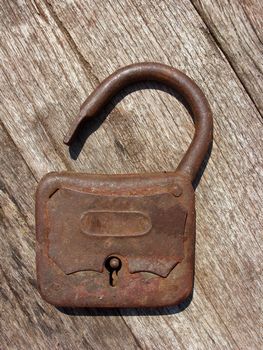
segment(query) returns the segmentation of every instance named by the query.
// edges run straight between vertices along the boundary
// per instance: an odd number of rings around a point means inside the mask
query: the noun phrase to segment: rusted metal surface
[[[190,295],[193,287],[194,266],[195,218],[194,193],[192,182],[205,156],[212,138],[212,118],[210,109],[203,94],[193,81],[176,69],[156,63],[145,63],[132,65],[119,70],[104,81],[88,98],[81,107],[80,112],[64,141],[67,145],[74,137],[80,124],[86,119],[94,117],[113,95],[129,83],[145,80],[154,80],[167,84],[181,93],[191,107],[194,117],[196,130],[193,141],[175,172],[165,173],[121,175],[98,175],[70,173],[50,173],[43,178],[38,186],[36,199],[37,249],[37,274],[39,289],[42,297],[50,303],[58,306],[79,307],[152,307],[174,305],[182,301]]]

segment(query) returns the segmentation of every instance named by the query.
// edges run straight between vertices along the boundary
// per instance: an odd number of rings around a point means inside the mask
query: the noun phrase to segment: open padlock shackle
[[[169,86],[182,95],[190,107],[193,114],[195,129],[195,133],[192,141],[187,151],[178,166],[176,171],[184,174],[190,177],[193,181],[204,158],[207,152],[212,139],[212,133],[213,127],[212,114],[207,100],[200,89],[190,78],[180,71],[174,68],[158,63],[138,63],[121,68],[107,78],[92,92],[81,106],[79,114],[75,119],[68,133],[64,139],[64,144],[70,144],[75,136],[79,126],[85,120],[94,117],[108,103],[110,99],[126,86],[135,83],[148,80],[162,83]]]

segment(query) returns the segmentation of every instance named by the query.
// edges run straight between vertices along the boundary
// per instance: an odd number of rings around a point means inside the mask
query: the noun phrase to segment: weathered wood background
[[[261,0],[184,0],[180,1],[114,0],[107,1],[75,0],[60,1],[44,0],[0,0],[1,109],[0,140],[1,146],[0,181],[1,215],[0,257],[1,265],[0,314],[0,349],[258,349],[262,349],[262,254],[263,240],[262,135],[262,54],[263,10]],[[133,89],[126,91],[122,100],[112,109],[122,96],[115,98],[106,119],[101,123],[91,123],[80,137],[78,144],[69,151],[62,140],[81,103],[99,82],[120,67],[139,61],[157,61],[179,68],[195,80],[204,91],[212,107],[214,118],[214,143],[211,157],[196,192],[197,198],[197,231],[195,288],[191,305],[157,310],[117,310],[109,311],[87,310],[64,312],[44,303],[37,292],[35,271],[34,194],[37,183],[46,172],[66,169],[98,173],[161,171],[174,169],[189,144],[193,131],[191,119],[184,107],[161,87],[153,84],[140,84],[137,91]]]

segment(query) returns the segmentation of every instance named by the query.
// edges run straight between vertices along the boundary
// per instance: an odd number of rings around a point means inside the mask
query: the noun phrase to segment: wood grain
[[[1,272],[0,337],[1,349],[165,349],[260,349],[262,342],[262,222],[262,123],[259,97],[262,87],[253,62],[259,53],[260,22],[248,2],[241,4],[248,14],[245,18],[236,2],[230,5],[238,9],[230,13],[228,22],[216,6],[216,15],[209,12],[209,1],[195,2],[185,0],[178,2],[128,1],[20,1],[0,1],[1,17],[1,39],[0,54],[2,65],[2,74],[0,78],[1,116],[0,132],[1,154],[1,239],[0,252]],[[72,311],[68,314],[43,302],[36,289],[34,255],[34,193],[37,182],[48,171],[65,169],[98,173],[118,173],[173,170],[189,144],[194,129],[186,109],[175,97],[173,92],[158,84],[146,83],[132,87],[116,97],[97,122],[90,123],[70,151],[62,144],[62,140],[80,105],[98,83],[117,68],[138,61],[155,61],[169,64],[182,70],[194,79],[204,91],[212,107],[215,125],[212,155],[197,190],[197,234],[195,291],[191,304],[159,310]],[[235,30],[235,48],[240,54],[236,60],[222,43],[227,41],[226,33]],[[247,54],[253,50],[253,59],[247,60]],[[222,18],[223,25],[218,25],[218,18]],[[246,80],[249,73],[251,84]]]
[[[252,0],[233,0],[235,1],[222,0],[215,1],[209,0],[193,0],[193,3],[204,21],[213,37],[226,57],[229,63],[237,75],[250,97],[257,107],[262,116],[263,114],[262,91],[263,89],[263,55],[262,44],[263,22],[263,5],[262,1]]]

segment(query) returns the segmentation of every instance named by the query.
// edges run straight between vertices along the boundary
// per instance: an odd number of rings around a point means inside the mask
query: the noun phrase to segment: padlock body
[[[193,286],[194,266],[195,220],[194,193],[190,179],[183,175],[171,173],[118,175],[94,175],[63,172],[47,174],[40,182],[36,194],[36,228],[37,236],[36,251],[38,287],[43,298],[48,302],[57,306],[70,307],[160,307],[178,304],[191,295]],[[114,282],[106,262],[112,257],[117,258],[121,265],[114,273]]]

